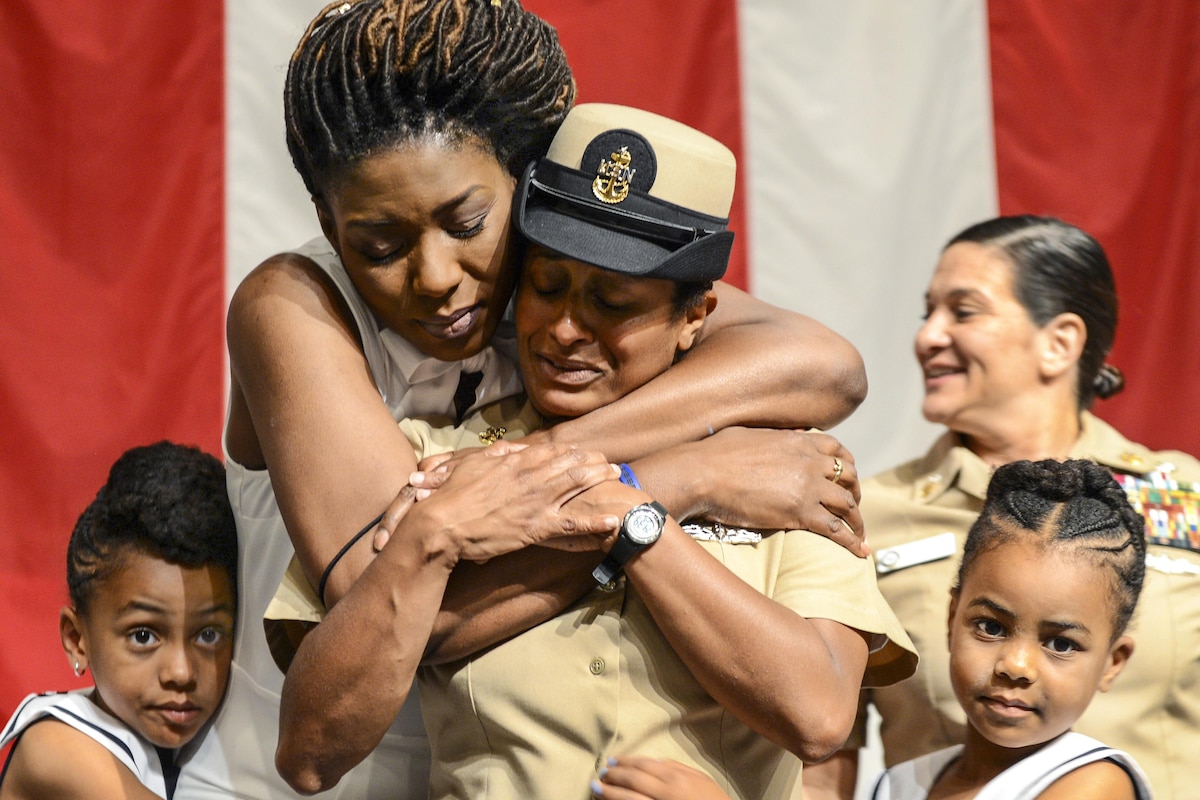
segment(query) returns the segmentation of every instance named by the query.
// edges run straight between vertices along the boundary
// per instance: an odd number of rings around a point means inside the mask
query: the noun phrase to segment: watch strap
[[[607,584],[614,580],[622,571],[622,564],[616,560],[609,554],[593,571],[592,575],[595,581],[602,586]]]
[[[622,571],[624,564],[635,554],[649,545],[639,545],[627,538],[623,528],[616,541],[604,559],[593,571],[593,578],[601,585],[606,584],[618,577]],[[662,516],[664,523],[669,514],[666,508],[655,500],[643,505],[648,505],[654,509]]]

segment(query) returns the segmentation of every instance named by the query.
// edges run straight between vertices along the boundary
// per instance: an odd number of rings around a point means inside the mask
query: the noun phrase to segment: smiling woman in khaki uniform
[[[992,469],[1017,459],[1088,458],[1110,468],[1148,521],[1147,575],[1140,610],[1129,630],[1137,644],[1132,660],[1110,692],[1098,695],[1074,729],[1131,753],[1145,767],[1158,798],[1200,798],[1194,763],[1200,748],[1200,483],[1200,460],[1177,451],[1154,452],[1129,440],[1087,411],[1095,397],[1106,398],[1123,388],[1121,373],[1104,362],[1116,332],[1117,300],[1110,266],[1100,245],[1085,232],[1052,218],[1010,217],[981,222],[958,235],[945,248],[926,295],[926,321],[916,336],[915,351],[925,380],[924,416],[949,428],[924,456],[863,482],[862,511],[877,560],[879,587],[908,631],[922,658],[916,675],[900,684],[867,695],[880,713],[885,760],[890,765],[962,741],[965,722],[949,683],[945,629],[950,587],[967,530],[982,507]],[[853,796],[858,751],[849,748],[824,765],[804,771],[809,798]],[[847,748],[862,744],[862,719]]]

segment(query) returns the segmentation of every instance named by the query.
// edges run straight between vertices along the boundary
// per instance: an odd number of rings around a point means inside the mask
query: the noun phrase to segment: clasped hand
[[[620,517],[605,513],[585,513],[588,509],[563,509],[575,497],[600,483],[617,480],[618,470],[600,454],[563,445],[499,442],[488,447],[455,454],[451,459],[426,460],[390,505],[373,533],[374,549],[379,552],[402,525],[418,524],[439,530],[452,539],[458,558],[479,562],[538,543],[568,549],[592,549],[596,546],[570,542],[579,537],[607,538],[619,525]]]
[[[691,463],[703,472],[704,502],[697,515],[728,526],[758,529],[808,530],[825,536],[863,558],[869,554],[859,505],[860,491],[853,455],[834,437],[819,431],[783,430],[733,427],[686,446]]]

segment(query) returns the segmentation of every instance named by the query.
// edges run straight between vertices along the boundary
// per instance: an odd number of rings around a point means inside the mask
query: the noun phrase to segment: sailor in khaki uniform
[[[634,753],[676,760],[707,772],[734,798],[800,798],[800,760],[750,729],[716,702],[699,684],[663,636],[646,605],[623,576],[596,589],[557,617],[465,661],[420,670],[419,681],[423,711],[434,752],[430,797],[478,798],[587,797],[587,783],[611,754]],[[876,588],[871,561],[860,559],[825,537],[799,530],[767,535],[700,524],[684,527],[707,551],[755,589],[804,616],[831,619],[872,635],[871,651],[862,684],[882,687],[912,674],[916,660],[911,642]],[[542,418],[533,407],[517,396],[477,410],[458,427],[442,427],[414,419],[399,423],[420,458],[470,447],[502,437],[518,438],[542,427]],[[266,619],[318,623],[324,615],[320,602],[294,559]]]
[[[658,629],[649,609],[623,576],[599,587],[560,615],[467,661],[420,671],[421,702],[434,751],[431,796],[472,798],[587,797],[587,780],[611,754],[634,753],[678,760],[713,775],[733,798],[799,797],[801,761],[745,726],[704,691]],[[804,616],[831,619],[874,636],[863,685],[887,685],[911,673],[915,662],[906,636],[876,589],[870,563],[824,537],[800,530],[763,535],[690,524],[684,528],[729,569],[760,592]],[[516,410],[515,398],[484,409],[457,429],[435,428],[411,419],[400,423],[422,456],[477,445],[502,430],[515,437],[541,426],[531,406]]]

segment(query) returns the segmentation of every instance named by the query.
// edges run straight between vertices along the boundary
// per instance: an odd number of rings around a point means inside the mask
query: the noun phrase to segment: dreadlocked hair
[[[237,556],[236,524],[227,493],[224,468],[219,460],[195,447],[165,441],[129,449],[113,464],[107,480],[77,521],[67,547],[67,582],[72,605],[85,614],[96,585],[121,569],[130,554],[143,554],[188,568],[215,565],[227,571],[236,596]]]
[[[978,556],[1006,542],[1035,540],[1049,548],[1073,547],[1085,552],[1097,565],[1111,570],[1110,597],[1114,607],[1114,639],[1124,631],[1132,616],[1144,581],[1146,547],[1145,521],[1130,504],[1125,493],[1106,468],[1087,460],[1049,461],[1017,461],[999,467],[991,478],[983,510],[968,534],[955,586],[959,588]]]
[[[575,87],[572,74],[554,29],[514,0],[360,0],[330,3],[311,23],[291,57],[284,92],[286,139],[293,162],[314,198],[367,155],[424,137],[445,137],[455,144],[471,143],[485,148],[516,178],[526,165],[546,152],[553,136],[574,101]]]

